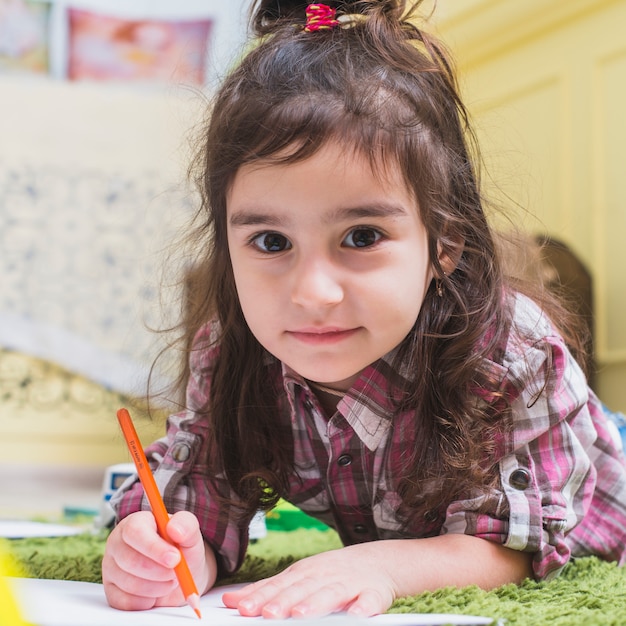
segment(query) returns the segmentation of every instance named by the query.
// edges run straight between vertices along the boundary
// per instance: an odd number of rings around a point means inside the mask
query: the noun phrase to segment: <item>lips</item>
[[[300,342],[312,345],[324,345],[338,343],[351,337],[359,330],[358,328],[344,329],[332,327],[326,328],[307,328],[291,331],[287,331],[289,335]]]

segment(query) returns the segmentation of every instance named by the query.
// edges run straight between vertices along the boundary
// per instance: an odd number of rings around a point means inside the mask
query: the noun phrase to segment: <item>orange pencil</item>
[[[127,409],[122,408],[117,411],[117,417],[134,463],[137,469],[138,475],[151,507],[160,536],[168,542],[172,543],[166,532],[169,516],[153,476],[129,413]],[[181,551],[181,559],[175,568],[175,572],[186,601],[201,619],[198,591],[184,556]]]

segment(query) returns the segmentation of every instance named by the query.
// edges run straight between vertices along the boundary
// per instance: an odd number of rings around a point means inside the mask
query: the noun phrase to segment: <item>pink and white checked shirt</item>
[[[556,575],[572,556],[594,555],[623,564],[626,558],[626,465],[622,452],[618,451],[601,406],[559,335],[532,302],[521,296],[516,297],[514,321],[502,358],[488,364],[502,379],[501,387],[512,405],[514,426],[497,461],[500,479],[498,487],[484,494],[467,494],[464,499],[443,503],[440,511],[432,512],[402,528],[397,514],[401,501],[393,487],[392,466],[406,451],[420,445],[413,434],[414,413],[393,416],[388,397],[389,358],[383,358],[366,368],[349,393],[339,402],[335,415],[328,420],[304,379],[274,359],[268,360],[267,378],[281,377],[285,392],[279,400],[275,419],[291,423],[297,473],[283,498],[337,530],[345,544],[391,538],[415,538],[446,533],[465,533],[533,554],[534,573],[540,580]],[[210,384],[210,368],[214,351],[195,351],[187,394],[187,410],[169,418],[167,435],[146,449],[169,512],[186,509],[197,515],[205,540],[216,550],[223,574],[240,567],[247,545],[247,521],[239,519],[235,509],[217,503],[211,483],[206,480],[206,425],[193,410],[205,404]],[[138,481],[124,486],[113,500],[119,519],[148,506]],[[216,486],[226,494],[230,491],[223,475]],[[209,326],[200,333],[198,340],[206,339],[210,332]],[[551,353],[552,367],[546,368],[547,353]],[[548,391],[536,396],[546,382]]]

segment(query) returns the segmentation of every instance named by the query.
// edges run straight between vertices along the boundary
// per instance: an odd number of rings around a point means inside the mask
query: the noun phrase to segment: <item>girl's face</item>
[[[397,346],[413,327],[433,275],[428,252],[427,232],[421,220],[416,200],[405,184],[398,168],[390,166],[381,177],[374,174],[366,157],[331,142],[306,160],[291,164],[253,163],[240,167],[227,199],[228,243],[239,300],[249,328],[264,348],[305,378],[347,391],[363,369]]]

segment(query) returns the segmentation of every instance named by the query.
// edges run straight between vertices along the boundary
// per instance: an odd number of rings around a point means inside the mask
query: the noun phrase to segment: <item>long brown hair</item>
[[[259,504],[269,506],[285,493],[293,467],[289,431],[278,427],[276,413],[279,391],[266,373],[267,354],[247,327],[237,298],[226,236],[226,197],[239,167],[259,159],[292,162],[308,158],[329,141],[341,142],[368,156],[376,172],[390,162],[398,163],[408,188],[414,193],[428,236],[430,257],[441,291],[431,285],[413,329],[398,348],[396,365],[413,378],[394,394],[398,411],[414,411],[417,439],[423,443],[407,461],[397,485],[405,503],[422,512],[486,482],[493,450],[493,431],[506,427],[506,409],[480,405],[470,391],[477,385],[498,387],[499,381],[490,380],[482,364],[500,350],[510,316],[505,295],[507,287],[494,238],[484,212],[477,170],[477,152],[466,109],[460,98],[450,58],[438,40],[417,26],[403,0],[329,2],[343,18],[342,27],[310,33],[302,29],[307,2],[257,0],[251,15],[256,44],[226,79],[215,96],[192,169],[202,200],[195,237],[202,288],[186,326],[187,345],[198,328],[210,320],[217,321],[219,354],[211,370],[211,393],[206,412],[212,438],[210,471],[225,470],[230,484],[251,513]],[[441,252],[459,261],[447,276],[438,261]]]

